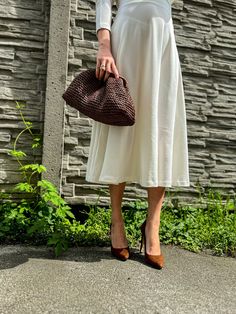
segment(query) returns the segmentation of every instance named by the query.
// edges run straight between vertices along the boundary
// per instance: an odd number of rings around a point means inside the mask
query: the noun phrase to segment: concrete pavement
[[[139,254],[137,249],[133,248],[133,258],[124,262],[120,261],[111,256],[109,247],[86,247],[72,248],[57,259],[53,258],[52,250],[45,247],[17,246],[0,246],[0,314],[65,313],[157,313],[165,314],[174,313],[236,313],[236,259],[228,257],[219,257],[204,253],[196,254],[175,246],[161,245],[162,252],[165,256],[166,264],[162,270],[157,270],[145,264],[143,260],[143,254]]]

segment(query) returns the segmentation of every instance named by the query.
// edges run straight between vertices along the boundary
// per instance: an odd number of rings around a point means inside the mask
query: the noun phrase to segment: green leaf
[[[41,141],[41,137],[34,137],[33,141],[34,140],[36,142],[40,142]]]
[[[29,184],[25,182],[24,183],[20,183],[16,184],[14,188],[12,189],[24,192],[33,192],[34,190],[34,188]]]
[[[17,210],[15,209],[13,209],[10,213],[8,217],[10,219],[14,219],[17,215]]]
[[[16,157],[26,157],[27,156],[25,152],[18,150],[10,150],[9,149],[8,154],[13,156]]]
[[[75,218],[74,214],[70,211],[66,211],[66,214],[70,217],[75,219]]]
[[[61,208],[57,208],[56,211],[56,215],[61,216],[63,217],[64,215],[63,214],[63,210],[62,212]]]
[[[16,107],[17,109],[21,109],[25,107],[26,105],[26,104],[21,102],[15,101],[16,103]]]
[[[47,190],[56,192],[56,193],[58,192],[57,189],[51,182],[44,179],[39,181],[38,180],[37,186],[41,186],[43,188]]]
[[[32,122],[28,121],[23,122],[26,124],[24,125],[31,126],[32,124]]]
[[[20,167],[20,170],[29,170],[29,169],[33,171],[37,171],[39,172],[38,170],[42,171],[41,170],[41,165],[37,164],[26,164],[28,165],[24,165]]]
[[[38,165],[37,172],[38,170],[38,173],[46,172],[46,170],[47,170],[45,166],[41,165]]]
[[[27,231],[27,234],[32,234],[38,231],[40,232],[44,231],[44,229],[45,223],[43,219],[40,219],[35,222],[34,223]]]
[[[55,237],[50,238],[47,242],[47,245],[52,245],[57,244],[60,239]]]
[[[22,214],[26,211],[28,211],[28,208],[24,206],[20,206],[19,213]]]

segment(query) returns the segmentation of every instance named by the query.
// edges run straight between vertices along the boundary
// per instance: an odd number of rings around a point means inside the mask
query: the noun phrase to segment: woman
[[[96,32],[99,44],[97,59],[96,75],[98,79],[107,80],[110,73],[114,73],[117,78],[121,75],[127,79],[131,95],[134,102],[136,114],[136,123],[132,126],[112,126],[93,121],[89,155],[87,165],[86,180],[90,182],[109,184],[112,211],[110,237],[111,235],[111,252],[120,259],[125,260],[131,255],[126,238],[121,206],[123,194],[126,183],[137,183],[148,190],[148,211],[147,218],[141,226],[142,236],[145,246],[145,261],[158,269],[164,266],[164,258],[160,248],[159,231],[161,209],[165,193],[165,187],[180,186],[189,186],[187,131],[184,94],[181,70],[175,39],[172,17],[171,4],[174,0],[120,0],[115,2],[118,8],[116,16],[111,26],[113,0],[96,0]]]

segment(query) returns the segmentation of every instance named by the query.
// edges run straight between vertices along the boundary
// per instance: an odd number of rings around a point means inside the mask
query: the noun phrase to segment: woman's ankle
[[[111,224],[111,233],[110,235],[114,246],[117,247],[126,247],[128,245],[128,241],[126,235],[124,225],[123,223],[117,222],[119,223]]]
[[[123,216],[112,216],[111,219],[111,223],[115,225],[115,224],[122,225],[124,224]]]

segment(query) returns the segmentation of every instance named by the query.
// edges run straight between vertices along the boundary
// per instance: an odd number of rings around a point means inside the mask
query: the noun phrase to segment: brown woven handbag
[[[77,75],[66,89],[62,96],[66,103],[92,119],[106,124],[120,126],[132,126],[135,122],[135,109],[129,90],[127,80],[121,76],[116,80],[114,73],[110,73],[109,77],[105,82],[96,78],[96,69],[88,69]]]

